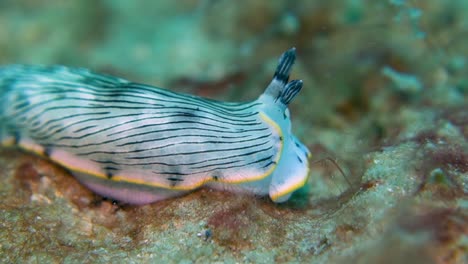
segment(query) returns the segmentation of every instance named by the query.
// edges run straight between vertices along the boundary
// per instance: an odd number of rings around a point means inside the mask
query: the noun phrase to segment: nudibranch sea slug
[[[83,184],[100,195],[130,204],[145,204],[180,195],[203,186],[226,190],[264,195],[269,195],[274,202],[285,202],[293,192],[307,182],[309,150],[292,133],[288,105],[304,85],[301,80],[289,81],[289,74],[295,59],[295,48],[287,51],[281,56],[273,78],[263,94],[256,101],[241,103],[221,102],[136,83],[112,76],[97,74],[85,69],[60,66],[38,66],[16,65],[0,67],[0,135],[3,145],[15,145],[22,149],[44,156],[66,168]]]

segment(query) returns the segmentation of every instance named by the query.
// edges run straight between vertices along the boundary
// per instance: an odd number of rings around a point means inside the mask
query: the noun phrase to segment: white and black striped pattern
[[[286,84],[294,58],[294,49],[282,56],[277,71],[271,85],[287,87],[278,90],[274,97],[277,103],[268,103],[268,97],[247,103],[226,103],[178,93],[150,86],[130,82],[123,79],[93,73],[87,70],[57,66],[50,67],[17,65],[0,68],[0,135],[6,143],[16,143],[21,147],[44,155],[69,169],[85,184],[102,195],[132,203],[145,203],[179,194],[196,188],[206,183],[234,184],[247,191],[262,194],[268,193],[271,186],[257,183],[271,176],[280,160],[285,137],[283,127],[268,112],[276,106],[284,113],[278,117],[284,119],[287,104],[300,90],[302,82],[296,81]]]

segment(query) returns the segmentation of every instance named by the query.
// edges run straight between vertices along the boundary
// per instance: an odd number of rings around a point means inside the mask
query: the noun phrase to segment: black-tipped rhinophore
[[[280,100],[283,104],[288,105],[291,100],[296,96],[301,89],[303,85],[303,81],[301,80],[294,80],[290,82],[289,82],[282,91],[280,95]]]
[[[293,47],[287,51],[282,54],[279,60],[279,62],[274,75],[274,78],[284,84],[288,83],[290,72],[295,60],[296,56],[296,48]]]
[[[264,94],[269,96],[273,98],[276,103],[279,100],[285,104],[289,103],[291,99],[295,96],[302,86],[302,82],[298,83],[296,82],[289,85],[288,82],[290,73],[296,57],[296,49],[293,47],[282,54],[281,56],[272,81],[268,86]],[[282,97],[286,98],[283,101]]]

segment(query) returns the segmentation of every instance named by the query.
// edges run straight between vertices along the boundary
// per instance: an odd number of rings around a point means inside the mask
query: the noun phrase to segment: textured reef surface
[[[107,263],[111,262],[146,263],[204,263],[208,262],[243,263],[303,262],[316,263],[468,263],[468,237],[468,37],[468,2],[464,0],[388,1],[356,0],[334,1],[233,1],[219,0],[145,1],[43,1],[0,1],[0,63],[57,64],[83,67],[141,82],[226,101],[252,100],[264,90],[276,65],[278,55],[294,45],[299,55],[291,78],[304,80],[304,89],[290,108],[295,134],[313,151],[311,171],[307,185],[295,193],[288,203],[277,205],[266,198],[202,189],[185,196],[143,206],[122,205],[95,195],[80,184],[65,170],[46,160],[13,148],[0,148],[0,263]],[[336,160],[346,176],[342,174],[326,157]]]

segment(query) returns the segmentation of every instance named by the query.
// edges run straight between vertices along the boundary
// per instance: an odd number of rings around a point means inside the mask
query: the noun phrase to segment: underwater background
[[[468,64],[468,0],[366,0],[318,1],[216,0],[146,1],[104,0],[0,0],[0,64],[57,64],[87,68],[138,82],[225,101],[249,101],[261,94],[272,77],[279,54],[292,47],[297,47],[297,59],[291,78],[304,80],[304,88],[290,106],[294,133],[312,152],[310,177],[306,186],[300,190],[285,204],[278,205],[264,198],[203,189],[182,197],[143,206],[124,206],[98,197],[81,185],[65,170],[41,158],[14,149],[0,148],[0,263],[210,263],[467,263],[468,237]],[[341,174],[328,157],[336,161],[345,174]]]

